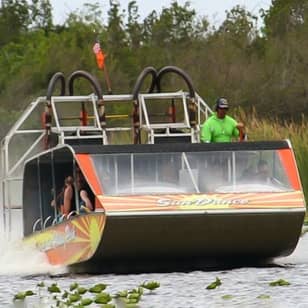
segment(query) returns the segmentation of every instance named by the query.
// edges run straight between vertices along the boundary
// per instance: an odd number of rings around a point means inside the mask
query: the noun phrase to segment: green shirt
[[[201,130],[201,142],[230,142],[232,139],[232,137],[239,137],[239,131],[236,126],[237,126],[237,122],[231,117],[227,115],[222,119],[218,118],[216,113],[215,113],[205,121]]]

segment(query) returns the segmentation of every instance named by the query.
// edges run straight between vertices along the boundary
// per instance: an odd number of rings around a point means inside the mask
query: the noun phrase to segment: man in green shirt
[[[243,134],[243,130],[244,126],[243,123],[239,123],[234,119],[226,114],[229,108],[228,101],[224,98],[220,98],[216,101],[215,110],[216,112],[205,121],[201,130],[201,142],[231,142],[233,138],[238,138]]]

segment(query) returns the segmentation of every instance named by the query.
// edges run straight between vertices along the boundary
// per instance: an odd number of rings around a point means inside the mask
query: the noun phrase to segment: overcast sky
[[[191,8],[194,8],[199,16],[206,16],[213,25],[220,24],[225,18],[225,11],[230,9],[238,4],[244,7],[255,15],[258,15],[260,8],[268,9],[271,3],[271,0],[190,0]],[[82,9],[84,3],[99,3],[101,6],[103,11],[108,11],[109,7],[109,0],[50,0],[53,8],[54,23],[63,23],[69,13],[78,9]],[[169,7],[172,0],[136,0],[139,9],[139,13],[143,19],[145,17],[154,9],[159,12],[160,12],[163,7]],[[127,10],[127,6],[130,0],[119,0],[121,8]],[[178,0],[178,3],[183,5],[187,0]]]

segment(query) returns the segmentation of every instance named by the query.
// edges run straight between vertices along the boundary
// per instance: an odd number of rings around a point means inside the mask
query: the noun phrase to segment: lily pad
[[[279,279],[275,281],[269,283],[270,286],[287,286],[291,284],[287,281],[283,279]]]
[[[234,297],[235,296],[231,295],[226,294],[228,295],[224,295],[223,294],[222,299],[227,300],[234,298]]]
[[[270,299],[270,295],[262,294],[256,297],[259,299]]]
[[[211,290],[211,289],[215,289],[222,284],[220,279],[217,277],[216,276],[216,280],[207,286],[206,289]]]

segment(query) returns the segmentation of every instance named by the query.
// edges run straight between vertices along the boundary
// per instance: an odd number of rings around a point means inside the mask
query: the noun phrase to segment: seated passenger
[[[81,171],[77,171],[77,187],[79,199],[80,210],[82,211],[89,212],[94,210],[94,201],[93,194]]]
[[[251,165],[249,166],[245,169],[243,171],[240,178],[239,177],[239,181],[243,183],[251,181],[255,176],[256,175],[256,171],[254,166]]]
[[[256,181],[264,183],[271,183],[270,171],[268,163],[266,160],[260,160],[258,163],[257,168],[257,172],[255,175],[255,177]]]
[[[270,173],[270,169],[267,161],[265,160],[260,160],[257,165],[256,170],[251,166],[243,171],[240,181],[248,183],[252,183],[267,184],[272,183],[272,179]]]
[[[72,176],[67,176],[64,181],[64,185],[60,193],[56,198],[56,200],[52,200],[51,204],[54,208],[56,205],[59,211],[62,215],[67,216],[71,211],[75,210],[74,191],[74,180]]]

